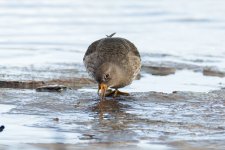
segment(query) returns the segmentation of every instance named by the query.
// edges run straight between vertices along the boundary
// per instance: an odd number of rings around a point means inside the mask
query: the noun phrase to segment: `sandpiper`
[[[88,48],[84,56],[83,60],[86,68],[88,72],[95,80],[98,84],[98,92],[103,100],[107,96],[111,96],[115,97],[119,95],[130,95],[124,92],[120,92],[118,89],[126,86],[130,84],[135,78],[140,71],[141,65],[141,60],[140,55],[137,49],[133,43],[126,39],[117,37],[113,37],[114,33],[104,38],[100,39],[92,43]],[[114,91],[108,90],[111,92],[106,92],[108,88],[116,89]]]

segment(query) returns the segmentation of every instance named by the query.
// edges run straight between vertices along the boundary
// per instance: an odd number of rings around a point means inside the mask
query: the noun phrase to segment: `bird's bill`
[[[99,85],[100,91],[100,95],[101,99],[104,99],[105,98],[105,94],[108,88],[106,84],[102,83]]]

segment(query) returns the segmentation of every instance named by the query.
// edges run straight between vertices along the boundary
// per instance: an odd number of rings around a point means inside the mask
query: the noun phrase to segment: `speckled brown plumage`
[[[140,55],[135,45],[126,39],[117,37],[106,37],[108,38],[103,38],[92,43],[88,48],[84,56],[83,60],[86,68],[89,73],[99,84],[102,82],[106,83],[108,87],[114,88],[117,89],[125,86],[130,84],[139,72],[140,71],[141,63]],[[108,78],[107,82],[104,75],[109,75],[109,80]]]

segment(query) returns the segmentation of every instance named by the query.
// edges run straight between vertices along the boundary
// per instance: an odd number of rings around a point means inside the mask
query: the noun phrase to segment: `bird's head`
[[[103,99],[105,96],[106,90],[110,87],[114,87],[119,84],[120,84],[120,82],[123,77],[123,71],[121,71],[120,67],[112,63],[103,63],[98,69],[96,72],[96,81],[97,81],[99,85],[99,89],[101,93],[101,98]]]

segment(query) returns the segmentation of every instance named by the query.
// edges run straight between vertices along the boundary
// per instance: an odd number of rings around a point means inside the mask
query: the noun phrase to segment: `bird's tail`
[[[111,38],[112,37],[117,33],[115,32],[110,35],[106,35],[107,38]]]

